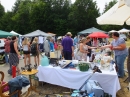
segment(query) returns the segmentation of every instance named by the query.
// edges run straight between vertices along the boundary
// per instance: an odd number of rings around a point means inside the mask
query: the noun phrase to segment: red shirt
[[[11,41],[10,40],[6,40],[5,43],[5,52],[8,53],[10,52],[10,43]]]

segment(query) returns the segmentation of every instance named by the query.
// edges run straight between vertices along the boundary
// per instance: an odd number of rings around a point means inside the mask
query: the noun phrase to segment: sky
[[[12,6],[13,6],[16,0],[0,0],[1,3],[4,7],[6,12],[7,10],[10,11],[12,10]],[[113,0],[93,0],[98,2],[97,3],[97,4],[100,9],[100,12],[104,12],[103,11],[105,4],[110,2],[111,1]],[[75,0],[70,0],[73,2],[71,3],[75,2]]]

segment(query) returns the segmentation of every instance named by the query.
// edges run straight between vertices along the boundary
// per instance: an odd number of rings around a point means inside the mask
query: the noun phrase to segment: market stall
[[[112,57],[107,53],[104,50],[103,52],[97,51],[99,52],[95,52],[95,58],[93,62],[80,61],[76,60],[69,60],[69,63],[68,60],[59,60],[59,64],[51,64],[45,65],[45,62],[38,67],[38,71],[37,75],[39,79],[39,81],[47,82],[48,83],[65,87],[73,89],[79,89],[81,86],[86,80],[93,72],[93,69],[96,65],[99,68],[100,72],[96,72],[91,78],[91,80],[96,80],[101,86],[104,91],[112,95],[112,97],[116,97],[116,92],[120,89],[120,85],[117,74],[115,68]],[[90,64],[87,66],[83,63]],[[69,64],[69,65],[66,64],[70,63]],[[65,65],[65,66],[63,65],[64,63]],[[89,65],[89,69],[88,67]],[[49,78],[48,76],[49,74]],[[82,67],[83,66],[85,67]]]
[[[0,38],[7,38],[9,36],[13,36],[14,34],[4,31],[0,30]]]
[[[61,86],[74,89],[79,89],[80,87],[92,73],[91,71],[86,72],[82,72],[78,70],[74,69],[61,69],[60,67],[46,66],[45,67],[40,66],[38,67],[38,71],[39,71],[37,75],[39,79],[39,81],[47,82],[48,83]],[[96,80],[98,81],[104,90],[106,92],[112,94],[112,97],[116,97],[116,93],[120,88],[120,84],[118,78],[118,77],[115,70],[110,72],[105,70],[103,71],[101,72],[103,73],[95,73],[91,79]],[[49,78],[48,76],[49,74]]]

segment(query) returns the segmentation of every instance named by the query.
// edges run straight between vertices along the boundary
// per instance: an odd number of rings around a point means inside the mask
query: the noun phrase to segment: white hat
[[[60,36],[56,39],[62,39],[62,37]]]

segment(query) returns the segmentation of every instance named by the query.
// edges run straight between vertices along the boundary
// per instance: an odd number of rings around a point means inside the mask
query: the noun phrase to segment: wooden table
[[[21,74],[24,75],[29,75],[30,85],[29,89],[28,87],[28,92],[26,96],[24,97],[28,97],[28,96],[30,92],[31,91],[35,91],[33,92],[39,93],[36,89],[32,84],[31,79],[31,75],[33,75],[37,73],[39,71],[35,69],[30,70],[32,71],[22,71]]]

